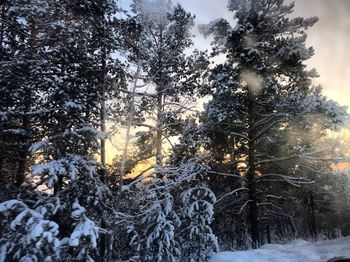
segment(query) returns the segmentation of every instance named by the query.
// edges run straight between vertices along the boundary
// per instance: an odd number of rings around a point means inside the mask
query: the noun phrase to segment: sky
[[[324,89],[324,94],[328,97],[338,102],[342,105],[346,105],[350,107],[350,66],[347,61],[350,61],[350,52],[348,49],[350,46],[350,0],[295,0],[295,11],[293,16],[300,16],[307,17],[316,16],[320,19],[318,23],[308,30],[308,38],[307,43],[315,48],[315,56],[306,63],[311,68],[316,68],[319,73],[320,77],[315,80],[315,84],[321,84]],[[178,2],[188,11],[196,15],[196,24],[205,24],[217,18],[223,17],[227,19],[232,19],[232,13],[228,12],[227,7],[227,0],[173,0],[174,3]],[[195,38],[195,47],[199,49],[208,49],[210,41],[199,34],[198,30],[195,26],[194,30]],[[120,4],[125,8],[130,4],[131,0],[120,0]]]
[[[330,98],[335,100],[341,104],[346,105],[350,107],[350,54],[349,50],[350,44],[350,0],[297,0],[296,3],[295,13],[302,16],[318,16],[320,20],[314,27],[309,30],[308,35],[308,43],[315,48],[315,56],[308,62],[309,66],[316,68],[320,75],[316,81],[324,87],[324,93]]]

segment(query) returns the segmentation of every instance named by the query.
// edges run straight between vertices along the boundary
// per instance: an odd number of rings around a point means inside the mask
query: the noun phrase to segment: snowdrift
[[[282,245],[274,244],[267,244],[256,250],[239,251],[233,252],[221,252],[215,255],[211,258],[210,262],[325,262],[329,259],[341,256],[350,256],[350,237],[349,237],[332,240],[326,240],[315,242],[310,242],[302,240],[295,240],[287,244]]]

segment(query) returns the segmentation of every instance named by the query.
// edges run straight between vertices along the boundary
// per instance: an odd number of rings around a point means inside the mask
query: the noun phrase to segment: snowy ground
[[[260,248],[261,249],[235,252],[221,252],[213,256],[210,262],[325,262],[330,258],[342,256],[350,256],[350,236],[345,238],[341,238],[334,240],[319,241],[314,243],[301,240],[296,240],[284,245],[270,244],[265,245]]]

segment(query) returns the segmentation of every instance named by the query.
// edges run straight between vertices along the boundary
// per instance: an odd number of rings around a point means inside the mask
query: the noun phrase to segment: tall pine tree
[[[312,139],[303,138],[302,132],[308,132],[312,126],[324,131],[318,134],[319,139],[327,135],[327,129],[333,129],[340,125],[347,117],[345,109],[321,95],[320,88],[312,86],[312,79],[317,76],[316,70],[307,70],[305,63],[314,53],[313,49],[306,47],[306,30],[316,22],[318,18],[289,18],[295,4],[285,4],[283,0],[273,1],[250,1],[229,1],[229,10],[233,12],[236,24],[233,28],[228,21],[221,19],[216,20],[204,28],[204,32],[214,35],[212,56],[225,55],[226,59],[212,69],[208,75],[209,86],[203,93],[213,96],[205,108],[202,127],[206,131],[210,140],[207,146],[218,153],[218,161],[225,164],[229,155],[229,162],[239,174],[244,175],[243,192],[246,199],[241,205],[248,208],[248,218],[252,245],[255,249],[261,242],[262,227],[258,223],[267,217],[266,205],[274,206],[273,197],[278,192],[275,185],[268,185],[274,180],[285,181],[297,187],[302,172],[298,172],[295,168],[298,164],[317,169],[317,164],[326,158],[331,164],[330,150],[322,145],[313,143]],[[221,147],[214,141],[226,141],[229,145]]]

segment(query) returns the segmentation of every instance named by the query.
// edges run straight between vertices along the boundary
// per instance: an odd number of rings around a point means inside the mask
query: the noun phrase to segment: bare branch
[[[217,200],[215,204],[221,201],[228,196],[232,195],[241,191],[249,191],[249,189],[244,187],[240,187],[242,188],[239,188],[224,195]]]
[[[242,180],[247,181],[245,177],[244,179],[244,177],[239,175],[226,173],[213,171],[207,171],[207,173],[216,175],[220,175],[228,177],[233,177],[238,178]]]

